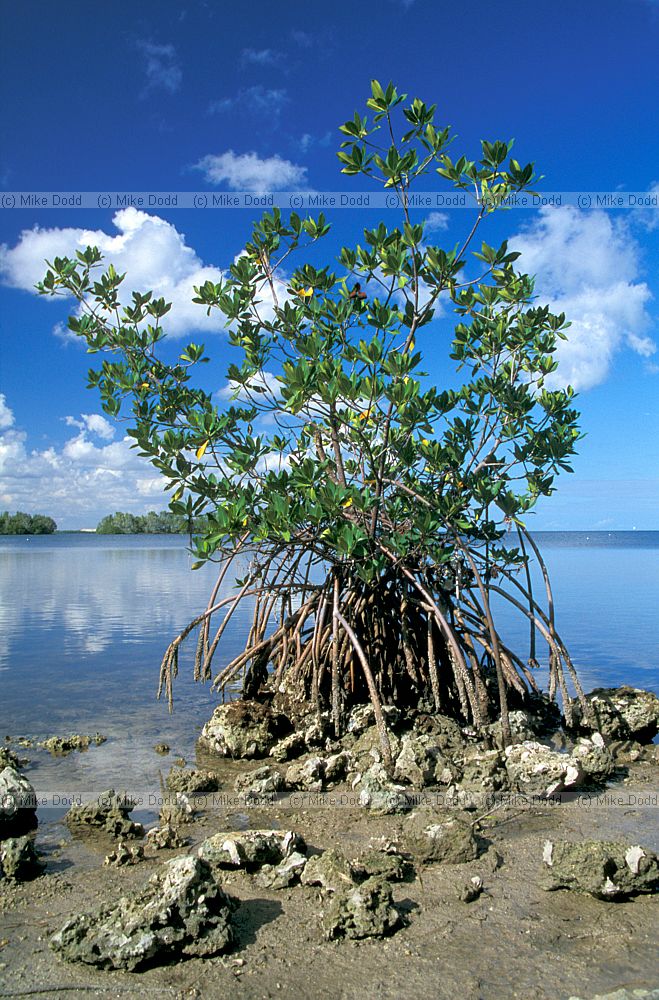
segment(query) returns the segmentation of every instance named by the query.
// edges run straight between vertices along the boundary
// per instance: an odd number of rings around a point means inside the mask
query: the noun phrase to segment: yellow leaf
[[[173,500],[176,501],[180,499],[184,492],[185,487],[181,486],[175,493],[173,496]]]
[[[421,440],[421,444],[425,446],[429,445],[429,439],[424,438]]]
[[[364,420],[370,417],[371,411],[371,409],[367,410],[369,411],[360,414],[359,417],[360,420]]]
[[[342,505],[343,508],[348,508],[353,505],[353,500],[352,498],[348,498]]]
[[[141,389],[147,389],[150,387],[148,382],[142,382],[140,386]]]
[[[209,440],[207,440],[196,450],[196,456],[198,460],[201,460],[206,451],[209,444]]]
[[[313,291],[312,287],[309,287],[305,289],[300,289],[296,291],[297,295],[304,299],[308,299],[313,295]]]

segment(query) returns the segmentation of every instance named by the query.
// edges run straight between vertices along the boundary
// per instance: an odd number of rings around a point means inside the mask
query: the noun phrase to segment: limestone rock
[[[614,900],[641,893],[653,893],[659,891],[659,865],[657,857],[654,853],[637,845],[631,846],[622,843],[601,841],[559,842],[546,841],[543,850],[543,860],[546,878],[542,886],[549,890],[565,888],[589,894],[604,900]]]
[[[108,789],[95,800],[83,805],[73,805],[66,814],[65,820],[70,829],[93,829],[104,832],[116,837],[141,838],[144,834],[144,829],[142,825],[132,821],[129,816],[135,806],[126,794],[117,795],[113,789]]]
[[[268,706],[259,702],[247,700],[239,700],[216,707],[211,718],[204,726],[199,741],[212,751],[222,756],[240,759],[250,759],[266,757],[271,749],[290,729],[290,725],[284,716],[275,712]]]
[[[185,769],[173,767],[167,776],[166,781],[167,787],[174,792],[179,792],[190,795],[219,791],[221,785],[217,775],[209,771],[192,769]]]
[[[0,842],[0,871],[6,878],[18,881],[25,881],[33,879],[42,873],[46,864],[41,860],[35,846],[33,837],[24,836],[16,838],[8,838]]]
[[[593,733],[590,738],[580,738],[572,750],[572,757],[579,761],[587,777],[594,782],[600,783],[611,777],[615,769],[615,761],[612,753],[605,745],[603,737],[598,733]]]
[[[319,855],[312,856],[308,861],[301,876],[302,883],[306,885],[316,885],[329,892],[336,892],[343,888],[356,882],[353,866],[341,852],[330,848]]]
[[[162,755],[168,755],[171,749],[168,743],[159,743],[154,746],[154,750],[157,754]]]
[[[39,743],[39,746],[54,755],[64,756],[76,750],[81,751],[85,751],[92,745],[98,746],[107,741],[106,737],[97,732],[93,735],[71,734],[64,737],[51,737]]]
[[[0,773],[0,839],[15,835],[19,835],[36,826],[36,799],[35,792],[29,781],[12,766],[6,766]]]
[[[244,793],[248,800],[254,800],[267,797],[281,791],[286,787],[283,777],[276,768],[266,765],[237,778],[234,786],[236,791]]]
[[[391,886],[385,879],[375,877],[368,879],[360,885],[354,885],[346,887],[328,897],[323,916],[323,926],[326,936],[330,939],[345,937],[355,939],[361,939],[371,937],[381,938],[391,933],[403,924],[401,915],[393,903]]]
[[[342,751],[337,753],[332,754],[325,759],[325,783],[328,785],[344,780],[352,764],[352,754],[348,751]]]
[[[280,865],[264,865],[256,875],[256,883],[266,889],[279,889],[288,888],[298,883],[307,863],[307,859],[305,855],[299,852],[292,852]]]
[[[430,809],[422,808],[413,813],[405,820],[403,828],[403,842],[413,856],[423,863],[435,863],[456,864],[468,862],[476,858],[478,854],[478,846],[471,824],[462,817],[449,814],[440,814]]]
[[[17,754],[7,747],[0,747],[0,772],[8,767],[16,771],[20,770],[21,762]]]
[[[556,752],[541,744],[533,741],[522,742],[505,748],[505,765],[511,787],[514,791],[546,797],[568,790],[576,789],[584,783],[585,772],[579,759]]]
[[[591,718],[580,718],[580,710],[575,706],[578,717],[577,722],[582,729],[599,731],[606,740],[622,740],[631,739],[641,743],[651,743],[659,731],[659,697],[651,692],[626,686],[615,688],[604,688],[596,689],[586,696]]]
[[[404,781],[408,782],[418,789],[437,782],[438,766],[440,775],[447,762],[440,749],[434,742],[432,736],[421,734],[408,734],[401,737],[400,746],[400,752],[396,758],[395,763],[394,778],[399,781]]]
[[[351,866],[357,880],[361,881],[374,876],[380,876],[391,882],[405,881],[414,871],[413,865],[398,852],[392,853],[384,850],[370,849],[360,855],[358,859],[352,861]]]
[[[395,784],[390,780],[382,764],[375,763],[366,772],[360,775],[358,783],[360,805],[375,813],[384,814],[407,812],[412,808],[412,803],[403,786]]]
[[[306,752],[307,748],[303,733],[295,732],[285,737],[274,745],[270,750],[269,755],[279,762],[285,762],[295,758]]]
[[[235,832],[218,833],[202,842],[197,852],[199,857],[213,866],[232,869],[237,868],[256,869],[266,864],[279,865],[294,852],[302,853],[306,850],[303,838],[294,831],[256,830],[239,833]]]
[[[146,964],[162,964],[183,956],[210,956],[226,951],[232,943],[231,912],[236,903],[217,883],[209,865],[199,858],[186,856],[172,859],[137,892],[122,898],[113,906],[105,905],[93,912],[74,917],[51,939],[50,947],[66,961],[79,962],[104,968],[134,970]]]
[[[136,845],[129,847],[121,840],[116,848],[104,858],[104,866],[121,867],[128,865],[134,865],[144,860],[144,850],[142,845]]]
[[[161,825],[148,831],[146,837],[146,845],[156,850],[178,848],[183,846],[187,843],[187,839],[181,835],[176,827],[166,823],[161,823]]]
[[[194,810],[190,801],[184,793],[180,792],[176,792],[175,796],[168,800],[163,802],[159,815],[159,820],[161,825],[167,825],[178,827],[179,825],[193,822],[194,816]]]
[[[296,762],[289,767],[286,772],[286,785],[292,788],[310,791],[322,791],[326,769],[326,763],[324,759],[318,756],[312,756],[306,760]]]

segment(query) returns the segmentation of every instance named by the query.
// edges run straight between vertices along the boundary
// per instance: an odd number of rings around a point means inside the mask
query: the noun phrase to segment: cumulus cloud
[[[167,221],[133,208],[127,208],[116,213],[112,219],[118,234],[74,228],[32,229],[23,231],[15,247],[0,246],[0,276],[6,285],[34,292],[34,285],[43,278],[46,269],[45,260],[52,260],[56,256],[70,256],[89,245],[98,247],[104,255],[104,265],[113,263],[118,272],[127,274],[122,290],[124,302],[129,302],[132,290],[153,290],[154,295],[172,302],[172,309],[166,319],[167,332],[177,337],[197,331],[206,332],[222,329],[223,324],[219,312],[207,317],[205,309],[192,303],[193,289],[208,280],[218,283],[222,275],[221,269],[204,264],[185,240],[185,236]]]
[[[617,351],[626,346],[646,358],[655,352],[655,344],[647,333],[651,322],[647,307],[652,295],[647,284],[639,280],[638,247],[624,224],[618,223],[603,211],[581,212],[570,205],[556,209],[548,207],[540,211],[539,218],[509,241],[510,247],[522,253],[518,266],[536,277],[536,291],[541,302],[548,301],[555,312],[564,312],[572,325],[567,331],[567,341],[560,342],[557,354],[559,369],[547,382],[553,386],[570,384],[577,389],[589,389],[605,380]]]
[[[59,527],[92,527],[108,512],[123,510],[140,513],[154,507],[165,508],[169,497],[162,491],[166,481],[130,446],[135,442],[128,436],[106,443],[115,433],[109,422],[100,414],[84,414],[79,419],[66,417],[66,423],[79,429],[61,448],[30,449],[25,431],[14,426],[13,413],[2,398],[0,413],[5,415],[0,434],[0,501],[6,509],[46,513],[54,517]]]
[[[269,48],[262,49],[246,48],[241,51],[241,64],[244,66],[253,66],[251,65],[270,67],[276,68],[282,66],[285,60],[284,54],[280,51]]]
[[[267,158],[261,158],[254,152],[238,155],[231,149],[224,153],[217,155],[209,154],[201,159],[193,168],[202,171],[207,182],[214,185],[226,183],[231,190],[265,193],[278,190],[295,189],[306,186],[306,168],[281,158],[277,155]]]
[[[445,230],[448,228],[449,217],[445,212],[433,211],[425,220],[425,232],[427,233]]]
[[[158,44],[145,40],[139,40],[136,44],[144,59],[143,67],[147,82],[143,96],[154,90],[164,90],[173,94],[179,90],[182,80],[182,71],[179,65],[175,47],[170,44]]]
[[[303,134],[298,141],[298,145],[301,151],[304,153],[315,147],[319,147],[324,148],[330,145],[332,138],[332,131],[327,131],[321,136],[308,133]]]
[[[222,98],[211,102],[208,109],[211,114],[228,112],[236,109],[242,112],[248,111],[254,114],[267,115],[273,122],[278,119],[283,109],[290,99],[285,89],[266,88],[261,85],[255,85],[241,90],[234,96]]]
[[[3,430],[12,427],[14,423],[14,416],[11,410],[7,405],[5,394],[0,394],[0,430]]]

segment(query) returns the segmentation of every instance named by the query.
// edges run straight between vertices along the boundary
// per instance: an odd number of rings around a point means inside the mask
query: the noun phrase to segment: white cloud
[[[242,89],[233,97],[222,98],[211,102],[208,109],[211,114],[222,113],[236,109],[242,112],[246,110],[255,114],[267,115],[271,119],[277,120],[283,109],[290,99],[286,90],[282,89],[265,88],[261,85],[255,85],[250,87]]]
[[[241,64],[244,66],[252,65],[272,67],[280,67],[286,58],[282,52],[268,48],[263,49],[245,48],[241,54]]]
[[[646,230],[651,231],[656,230],[659,226],[659,181],[655,181],[651,185],[647,194],[642,196],[645,200],[645,204],[640,205],[632,210],[632,216],[634,221],[640,223]]]
[[[165,90],[170,93],[174,93],[179,90],[182,80],[182,72],[179,65],[175,47],[170,44],[157,44],[144,40],[139,40],[136,44],[144,59],[143,69],[146,75],[147,83],[143,96],[153,90]]]
[[[13,426],[14,422],[14,416],[11,410],[6,403],[6,398],[4,394],[0,394],[0,430],[7,429]]]
[[[60,527],[93,527],[106,514],[119,509],[140,513],[155,506],[164,510],[170,495],[164,493],[165,479],[131,448],[134,440],[127,436],[107,444],[96,444],[87,437],[91,431],[106,441],[113,429],[107,420],[99,414],[84,414],[80,419],[66,418],[68,424],[82,429],[57,449],[51,447],[43,450],[29,449],[26,432],[14,427],[12,411],[3,403],[7,417],[0,433],[0,494],[3,504],[7,509],[52,515]]]
[[[167,333],[178,337],[195,331],[208,332],[223,328],[221,316],[216,311],[207,318],[205,309],[192,303],[193,288],[208,280],[218,283],[223,275],[218,268],[204,264],[174,226],[163,219],[132,208],[126,208],[114,214],[113,223],[119,232],[115,236],[100,230],[93,231],[73,228],[40,229],[24,230],[15,247],[0,246],[0,276],[7,285],[34,292],[34,285],[43,278],[46,270],[45,260],[60,256],[70,256],[89,245],[97,246],[104,255],[104,266],[113,263],[119,273],[127,272],[122,288],[122,302],[129,302],[132,290],[153,290],[154,295],[172,302],[172,309],[166,318]],[[54,331],[62,337],[61,323]]]
[[[301,151],[304,153],[315,147],[319,147],[324,148],[330,145],[332,138],[332,131],[327,131],[321,136],[308,133],[303,134],[298,141],[298,145]]]
[[[651,325],[647,305],[652,296],[646,283],[639,281],[638,248],[624,224],[615,222],[603,211],[584,213],[571,206],[541,209],[539,219],[509,241],[510,248],[523,253],[516,266],[536,277],[536,292],[541,303],[548,301],[555,312],[564,312],[572,325],[567,331],[567,341],[559,343],[557,354],[559,369],[547,382],[553,387],[570,383],[577,389],[589,389],[605,380],[617,351],[626,345],[646,358],[655,351],[655,345],[646,332]]]
[[[427,233],[444,230],[448,229],[448,224],[449,218],[447,214],[442,212],[434,211],[425,219],[425,232]]]
[[[227,184],[230,189],[261,193],[266,192],[306,187],[306,168],[283,159],[277,155],[262,159],[254,152],[238,155],[232,149],[222,154],[216,155],[210,154],[202,158],[194,167],[204,173],[206,182],[214,185]]]

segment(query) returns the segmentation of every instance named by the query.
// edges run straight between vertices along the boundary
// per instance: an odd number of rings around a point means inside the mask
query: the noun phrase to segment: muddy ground
[[[60,822],[41,825],[37,842],[49,862],[45,874],[29,884],[0,884],[0,997],[34,996],[63,998],[68,996],[202,998],[317,1000],[399,1000],[405,998],[427,1000],[565,1000],[573,996],[588,998],[624,987],[628,990],[659,987],[659,896],[641,896],[626,902],[605,902],[569,891],[546,892],[542,888],[542,849],[545,839],[615,839],[659,850],[657,795],[659,784],[656,763],[638,763],[617,790],[655,804],[585,806],[576,802],[532,808],[504,807],[481,821],[484,852],[470,864],[421,867],[412,881],[394,885],[395,901],[408,917],[408,925],[386,940],[327,942],[319,924],[324,900],[319,890],[304,886],[278,891],[263,891],[246,872],[227,872],[222,885],[242,902],[234,917],[237,942],[232,954],[212,959],[192,959],[136,973],[108,972],[63,963],[48,948],[48,938],[72,915],[113,900],[145,881],[165,859],[193,850],[202,839],[222,829],[273,827],[298,830],[312,849],[340,848],[350,859],[368,847],[373,838],[395,838],[402,822],[398,816],[374,817],[360,808],[279,806],[238,815],[221,808],[208,810],[184,830],[192,838],[188,848],[161,852],[132,867],[104,868],[103,857],[113,846],[111,839],[74,839]],[[469,905],[459,900],[459,891],[474,874],[482,876],[486,891]]]

